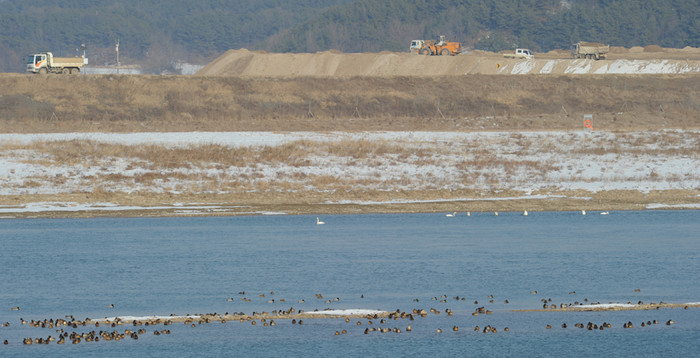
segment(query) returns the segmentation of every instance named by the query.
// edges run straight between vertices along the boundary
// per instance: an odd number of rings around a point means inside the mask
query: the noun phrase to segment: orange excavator
[[[420,49],[419,53],[423,55],[456,55],[462,51],[462,44],[459,42],[445,42],[445,36],[441,35],[439,41],[432,40],[426,41],[424,46]]]

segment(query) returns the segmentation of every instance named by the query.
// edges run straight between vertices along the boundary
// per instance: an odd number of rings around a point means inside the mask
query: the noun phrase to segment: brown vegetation
[[[159,76],[44,76],[0,74],[0,132],[143,131],[332,131],[381,130],[444,130],[453,131],[496,130],[581,130],[583,114],[593,114],[596,130],[628,130],[672,128],[698,128],[700,113],[700,75],[593,76],[494,76],[482,75],[433,77],[269,78]]]

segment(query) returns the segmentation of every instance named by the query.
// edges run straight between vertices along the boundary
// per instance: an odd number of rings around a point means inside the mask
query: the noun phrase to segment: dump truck
[[[610,46],[598,43],[578,42],[572,46],[571,53],[573,58],[584,59],[594,59],[596,60],[605,59],[607,54],[610,50]]]
[[[534,59],[534,56],[532,52],[528,49],[517,49],[513,52],[504,53],[504,57],[508,58],[523,59]]]
[[[462,52],[462,44],[458,42],[445,42],[445,35],[441,35],[439,41],[431,40],[425,42],[419,53],[423,55],[456,55]]]
[[[51,52],[45,52],[43,53],[33,54],[28,56],[27,65],[27,72],[32,73],[46,74],[49,73],[72,74],[79,74],[84,65],[87,64],[87,60],[84,56],[80,57],[54,57]]]

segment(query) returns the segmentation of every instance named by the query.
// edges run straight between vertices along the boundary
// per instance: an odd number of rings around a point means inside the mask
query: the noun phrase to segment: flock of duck
[[[304,325],[304,319],[319,318],[334,319],[344,319],[345,323],[354,326],[365,335],[373,333],[401,333],[414,331],[415,319],[436,315],[455,316],[451,308],[437,309],[414,308],[409,311],[381,311],[369,314],[366,313],[335,315],[329,307],[320,311],[316,309],[313,313],[329,312],[329,315],[316,315],[292,307],[288,309],[265,312],[254,312],[250,315],[240,312],[220,314],[210,313],[195,315],[159,317],[144,319],[126,319],[118,318],[95,320],[89,318],[78,320],[71,316],[64,318],[26,321],[20,318],[21,325],[36,328],[54,329],[57,336],[26,337],[21,341],[24,345],[57,343],[62,344],[69,342],[73,344],[104,341],[137,340],[151,329],[153,335],[158,336],[171,334],[170,329],[158,329],[159,325],[168,326],[181,321],[186,326],[194,327],[215,322],[225,324],[229,321],[236,321],[253,326],[273,327],[278,325],[278,321],[291,322],[288,324],[300,326]],[[586,324],[579,322],[572,326],[590,331],[610,329],[614,326],[608,322],[599,323],[590,322]],[[473,332],[498,333],[500,329],[490,324],[482,325],[476,324],[473,328]],[[440,333],[449,330],[456,332],[461,331],[457,323],[465,321],[459,319],[447,329],[433,328],[433,332]],[[490,315],[495,313],[484,306],[478,306],[470,315],[475,316],[482,314]],[[660,324],[657,319],[642,321],[639,327],[646,327]],[[333,331],[333,335],[346,335],[353,328],[345,327]],[[430,300],[445,303],[450,299],[447,295],[433,296]],[[316,299],[327,302],[341,301],[338,297],[326,301],[322,294],[315,294]],[[619,326],[625,329],[636,327],[630,320]],[[551,299],[542,298],[544,308],[555,306],[551,303]],[[455,296],[450,300],[458,301],[468,301],[465,297]],[[487,295],[488,303],[495,303],[494,295]],[[259,294],[260,298],[271,297],[274,292],[267,294]],[[673,325],[675,321],[670,319],[664,322],[668,326]],[[250,302],[252,299],[242,298],[238,302]],[[510,328],[506,326],[500,332],[510,332]],[[285,300],[268,300],[269,303],[281,302]],[[11,322],[5,322],[2,327],[9,327]],[[562,323],[561,328],[566,329],[569,325]],[[94,328],[107,327],[105,330],[89,329]],[[4,346],[11,343],[7,340],[3,340]],[[473,300],[474,305],[479,305],[479,300]],[[545,329],[552,329],[552,325],[547,324]],[[412,301],[417,304],[421,300],[417,298]],[[228,298],[227,301],[235,302],[234,298]],[[510,300],[506,299],[502,303],[509,304]],[[17,312],[20,307],[11,307]],[[538,291],[531,291],[532,295]],[[241,296],[246,292],[239,292]]]

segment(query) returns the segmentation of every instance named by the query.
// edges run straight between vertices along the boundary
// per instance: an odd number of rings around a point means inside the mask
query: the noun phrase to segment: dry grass
[[[80,76],[74,77],[17,75],[5,74],[0,77],[0,132],[124,131],[151,131],[312,130],[523,130],[580,129],[584,112],[594,114],[596,128],[608,130],[675,128],[697,128],[700,111],[700,75],[659,76],[494,76],[476,75],[460,77],[416,78],[395,77],[383,78],[256,78],[164,76]]]

